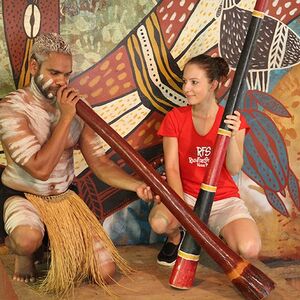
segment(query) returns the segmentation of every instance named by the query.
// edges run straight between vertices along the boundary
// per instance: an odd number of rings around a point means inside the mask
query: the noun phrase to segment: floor
[[[116,299],[138,299],[165,300],[170,299],[174,300],[181,299],[222,300],[233,300],[244,299],[220,268],[205,254],[203,254],[197,270],[194,286],[188,290],[178,290],[169,286],[168,281],[170,273],[172,269],[157,265],[155,258],[160,245],[146,246],[141,245],[133,246],[119,247],[120,253],[133,267],[137,271],[129,277],[118,275],[118,284],[111,285],[111,287]],[[270,262],[266,265],[258,260],[252,263],[270,277],[276,283],[276,287],[267,298],[271,300],[287,300],[300,299],[300,261],[287,262],[283,261],[278,261]],[[8,254],[2,254],[0,257],[0,300],[51,300],[58,299],[53,296],[45,295],[40,295],[31,287],[27,284],[11,281],[13,269],[13,256]],[[94,285],[88,284],[84,284],[76,288],[73,293],[64,299],[75,300],[82,300],[111,299],[114,297],[109,296],[102,290]]]

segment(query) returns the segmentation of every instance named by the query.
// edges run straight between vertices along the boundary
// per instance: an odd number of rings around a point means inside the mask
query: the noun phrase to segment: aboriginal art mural
[[[9,92],[28,83],[30,78],[28,71],[28,58],[35,37],[42,32],[59,32],[72,46],[74,57],[74,75],[71,84],[80,90],[95,111],[152,164],[161,173],[163,169],[161,140],[155,134],[165,114],[174,107],[187,104],[181,89],[182,67],[189,58],[201,53],[223,56],[228,62],[231,68],[229,79],[218,92],[218,98],[221,104],[225,103],[240,55],[255,4],[255,0],[172,0],[152,1],[134,0],[130,1],[80,0],[48,1],[40,0],[14,1],[2,0],[0,8],[0,56],[1,60],[0,85],[0,98]],[[300,174],[299,157],[300,99],[300,0],[283,1],[273,0],[269,4],[260,31],[244,87],[240,108],[251,128],[246,138],[243,172],[236,178],[243,197],[260,228],[263,242],[262,258],[300,258],[300,201],[299,182]],[[76,151],[76,183],[81,195],[117,244],[152,243],[161,239],[150,230],[147,219],[151,205],[135,198],[134,194],[109,187],[98,180],[87,167],[80,153]],[[102,142],[106,154],[129,173],[135,174],[110,146]],[[0,165],[5,166],[3,150],[0,154]]]

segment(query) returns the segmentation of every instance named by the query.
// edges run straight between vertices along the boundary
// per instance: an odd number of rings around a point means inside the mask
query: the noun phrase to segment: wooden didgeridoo
[[[269,294],[274,287],[274,283],[261,271],[243,259],[233,251],[208,229],[206,225],[199,219],[193,211],[167,184],[149,163],[136,151],[91,108],[81,100],[76,103],[77,114],[119,154],[127,164],[131,166],[142,179],[151,187],[153,192],[161,197],[162,202],[187,230],[197,242],[220,266],[229,277],[233,283],[247,299],[261,299]]]
[[[217,185],[225,158],[228,145],[230,139],[231,133],[224,121],[227,115],[232,114],[239,105],[242,95],[243,86],[257,38],[264,14],[268,1],[262,0],[256,2],[243,47],[236,70],[220,126],[209,163],[194,207],[194,211],[199,218],[207,225],[215,193],[217,189]],[[201,249],[188,232],[184,238],[179,250],[177,259],[173,268],[169,281],[171,286],[180,289],[189,289],[193,284],[199,259]]]

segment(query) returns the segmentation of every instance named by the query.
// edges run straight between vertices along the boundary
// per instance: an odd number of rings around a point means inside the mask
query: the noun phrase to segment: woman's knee
[[[158,234],[163,234],[167,232],[170,225],[170,223],[168,219],[164,216],[160,215],[155,215],[149,218],[149,222],[153,231]]]
[[[175,218],[167,208],[167,207],[161,203],[159,204],[154,206],[149,215],[148,221],[153,231],[158,234],[167,234],[174,231],[175,230],[180,227],[180,225],[176,218]]]
[[[259,241],[248,240],[241,242],[238,246],[238,251],[240,255],[246,259],[253,259],[257,258],[260,252],[261,248],[261,242]]]
[[[239,219],[231,222],[223,227],[220,233],[223,236],[230,248],[243,257],[247,259],[252,259],[257,258],[261,249],[261,241],[259,232],[257,226],[254,221],[246,218],[244,219]]]

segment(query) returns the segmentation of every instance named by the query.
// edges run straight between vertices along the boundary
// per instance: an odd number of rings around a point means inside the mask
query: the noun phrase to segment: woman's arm
[[[236,175],[241,170],[243,163],[243,150],[245,134],[245,129],[240,129],[240,123],[241,125],[240,117],[240,113],[236,110],[233,115],[227,115],[225,122],[228,126],[228,128],[232,130],[232,134],[230,140],[227,150],[226,159],[226,167],[231,175]]]
[[[170,187],[182,198],[183,198],[183,190],[182,183],[180,175],[179,156],[178,153],[178,141],[176,137],[163,137],[163,145],[164,153],[165,169],[166,173],[167,181]]]
[[[228,147],[226,157],[226,167],[230,174],[233,176],[239,173],[242,168],[243,162],[243,148],[245,132],[245,129],[243,129],[238,132],[235,136],[231,137]]]

